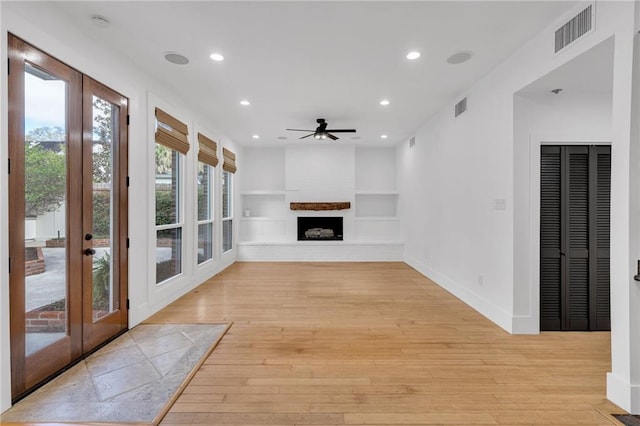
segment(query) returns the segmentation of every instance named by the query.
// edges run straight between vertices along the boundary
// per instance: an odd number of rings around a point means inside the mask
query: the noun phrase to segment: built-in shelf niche
[[[251,191],[253,192],[246,192],[241,194],[242,200],[242,214],[243,218],[263,218],[280,219],[284,220],[286,213],[285,192]]]

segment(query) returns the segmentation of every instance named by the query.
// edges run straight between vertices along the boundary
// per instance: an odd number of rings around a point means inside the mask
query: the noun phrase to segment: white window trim
[[[233,227],[233,223],[235,210],[234,205],[235,199],[234,195],[235,187],[235,182],[234,174],[230,172],[223,171],[223,175],[221,179],[221,187],[220,187],[222,199],[222,203],[225,204],[223,187],[224,183],[224,173],[228,173],[231,177],[231,187],[229,192],[230,196],[230,200],[228,208],[230,215],[227,217],[222,216],[221,223],[221,237],[220,246],[223,254],[229,253],[233,251],[235,244],[235,233]],[[231,229],[231,233],[232,237],[231,242],[231,246],[228,250],[224,250],[224,222],[228,221],[232,221]],[[221,211],[225,212],[222,204],[221,206]]]

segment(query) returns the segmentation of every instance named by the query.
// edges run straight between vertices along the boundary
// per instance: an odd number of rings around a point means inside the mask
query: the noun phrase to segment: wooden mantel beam
[[[344,210],[352,208],[350,202],[293,202],[289,204],[291,210],[311,210],[316,211],[339,210]]]

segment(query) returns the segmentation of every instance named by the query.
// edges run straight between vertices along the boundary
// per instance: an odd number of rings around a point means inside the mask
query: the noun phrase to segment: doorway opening
[[[612,121],[613,99],[613,64],[615,40],[611,37],[574,58],[518,91],[514,95],[514,301],[514,333],[538,333],[542,329],[540,264],[541,260],[540,233],[541,193],[541,147],[548,145],[585,145],[610,146],[613,135]]]

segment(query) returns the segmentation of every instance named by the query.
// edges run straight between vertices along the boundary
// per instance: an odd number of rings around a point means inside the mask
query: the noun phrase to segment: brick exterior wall
[[[26,313],[26,317],[25,324],[27,333],[42,332],[64,332],[66,323],[66,311],[40,311],[37,309]]]
[[[25,261],[25,276],[30,276],[38,274],[45,272],[46,268],[44,257],[41,248],[36,248],[37,256],[37,260]]]

